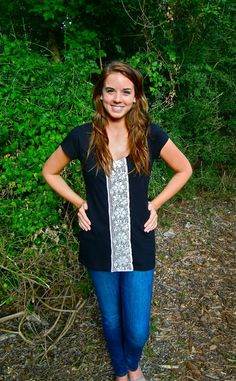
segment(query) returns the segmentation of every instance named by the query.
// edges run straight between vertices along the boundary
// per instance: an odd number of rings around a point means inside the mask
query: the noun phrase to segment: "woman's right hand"
[[[84,201],[79,209],[78,214],[78,220],[80,228],[86,231],[92,230],[91,229],[91,222],[87,216],[86,211],[87,209],[88,211],[88,205],[86,201]]]

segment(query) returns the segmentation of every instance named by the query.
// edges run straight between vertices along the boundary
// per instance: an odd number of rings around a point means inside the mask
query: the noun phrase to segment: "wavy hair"
[[[112,62],[104,68],[98,81],[94,89],[93,96],[93,103],[95,107],[95,114],[93,120],[93,129],[90,141],[87,158],[92,150],[95,155],[97,171],[101,167],[108,176],[112,168],[112,163],[113,159],[109,150],[109,143],[107,133],[105,128],[108,122],[108,118],[101,99],[102,92],[106,78],[112,73],[120,73],[129,79],[134,85],[136,103],[134,103],[131,109],[125,117],[126,127],[128,131],[128,139],[129,155],[133,161],[137,174],[149,174],[150,170],[148,144],[147,140],[149,123],[148,104],[143,89],[143,82],[142,77],[139,72],[126,63],[118,62]]]

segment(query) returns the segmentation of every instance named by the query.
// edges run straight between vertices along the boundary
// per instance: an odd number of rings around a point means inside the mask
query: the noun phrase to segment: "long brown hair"
[[[102,168],[107,176],[109,174],[112,167],[112,157],[108,145],[109,143],[106,128],[108,121],[107,115],[102,103],[101,96],[105,80],[112,73],[117,72],[122,74],[130,80],[134,84],[135,96],[136,101],[128,113],[125,118],[126,125],[128,132],[128,138],[129,154],[134,163],[135,169],[138,174],[149,174],[150,169],[149,162],[148,144],[147,141],[149,120],[148,109],[148,104],[144,94],[142,76],[136,70],[126,63],[118,62],[112,62],[104,68],[98,81],[94,89],[93,96],[93,101],[96,111],[93,120],[93,131],[91,137],[88,153],[88,156],[92,149],[95,155],[97,169]]]

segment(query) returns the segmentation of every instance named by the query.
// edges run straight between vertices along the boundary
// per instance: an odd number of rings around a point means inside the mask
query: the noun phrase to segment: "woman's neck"
[[[125,122],[125,120],[121,119],[123,120],[109,120],[107,125],[106,128],[108,130],[118,134],[119,132],[122,133],[123,133],[128,130],[127,129]]]
[[[108,145],[110,153],[114,161],[115,160],[120,160],[120,159],[128,156],[129,154],[129,142],[128,131],[124,123],[125,122],[117,122],[115,123],[110,123],[106,126],[106,130],[108,139]]]

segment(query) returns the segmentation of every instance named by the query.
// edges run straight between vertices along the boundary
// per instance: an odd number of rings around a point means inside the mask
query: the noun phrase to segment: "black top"
[[[80,262],[90,269],[104,271],[118,271],[149,270],[155,267],[155,232],[144,233],[144,225],[150,215],[148,208],[148,187],[150,176],[137,174],[134,170],[134,164],[129,156],[113,162],[113,168],[108,178],[101,168],[97,173],[95,167],[95,159],[93,153],[90,154],[89,159],[85,161],[87,151],[92,130],[92,124],[88,123],[74,128],[62,142],[61,147],[71,160],[78,159],[81,163],[85,184],[88,207],[87,214],[91,222],[91,231],[80,231]],[[148,141],[149,153],[151,168],[154,160],[158,158],[161,150],[168,140],[168,135],[157,125],[151,123]]]

